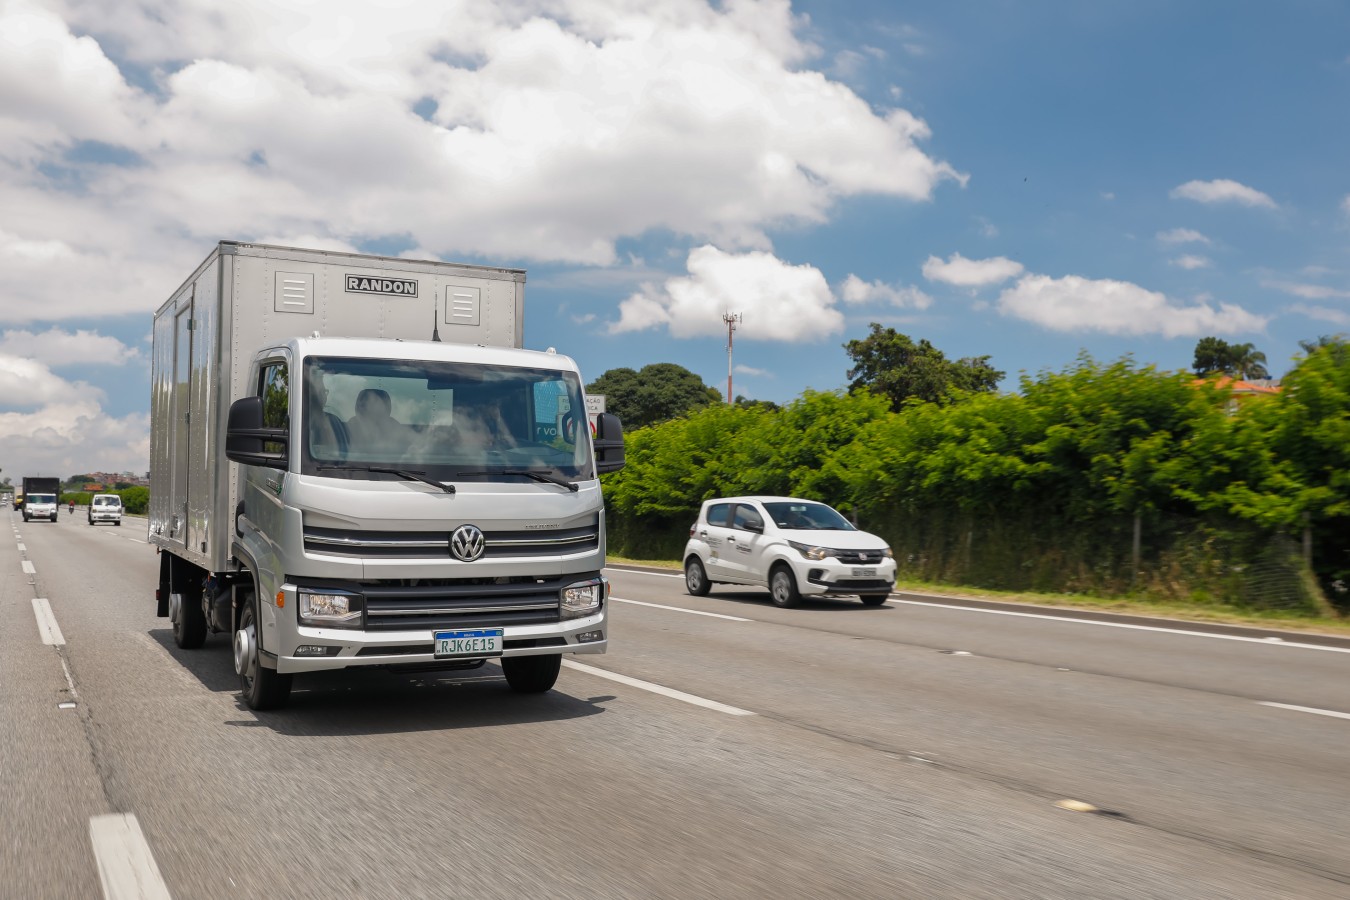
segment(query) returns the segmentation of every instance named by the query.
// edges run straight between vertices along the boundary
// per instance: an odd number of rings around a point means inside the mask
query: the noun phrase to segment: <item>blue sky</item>
[[[721,311],[745,314],[736,342],[736,394],[778,401],[846,384],[844,343],[881,321],[958,357],[988,355],[1014,391],[1019,373],[1064,369],[1081,353],[1185,369],[1200,336],[1255,343],[1280,375],[1305,339],[1350,331],[1350,6],[1337,2],[1234,3],[860,2],[549,0],[396,4],[377,13],[360,3],[186,3],[7,0],[0,4],[0,303],[0,464],[7,475],[35,465],[62,473],[146,468],[149,316],[219,238],[246,239],[526,267],[526,344],[572,354],[590,379],[613,367],[675,361],[722,390],[727,370]]]

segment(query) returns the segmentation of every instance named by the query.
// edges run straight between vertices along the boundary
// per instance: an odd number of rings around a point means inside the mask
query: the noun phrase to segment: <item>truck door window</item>
[[[263,364],[260,381],[260,395],[263,401],[263,426],[270,428],[288,428],[289,418],[289,380],[287,363],[282,361]],[[265,442],[264,452],[284,452],[285,448],[274,442]]]

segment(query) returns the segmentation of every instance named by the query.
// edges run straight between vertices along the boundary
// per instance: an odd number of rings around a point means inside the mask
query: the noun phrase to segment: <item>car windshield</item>
[[[825,504],[799,501],[764,502],[764,507],[778,528],[785,530],[829,530],[852,531],[857,529],[837,511]]]
[[[29,496],[28,501],[33,504],[38,504],[55,503],[55,496],[52,494],[33,494]]]
[[[425,361],[354,359],[325,357],[308,359],[304,368],[305,410],[304,471],[357,478],[385,478],[389,473],[372,473],[372,469],[399,469],[443,481],[458,477],[495,478],[522,471],[565,478],[593,478],[588,427],[580,381],[575,373],[558,370]]]

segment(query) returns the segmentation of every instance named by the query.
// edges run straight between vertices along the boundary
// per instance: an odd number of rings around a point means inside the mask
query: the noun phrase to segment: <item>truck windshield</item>
[[[55,504],[55,496],[52,494],[30,494],[28,498],[27,502],[31,504]]]
[[[307,360],[304,369],[304,471],[340,476],[345,468],[352,478],[386,478],[370,472],[371,468],[404,468],[444,481],[472,472],[470,477],[506,480],[503,470],[528,470],[568,479],[593,477],[588,426],[579,378],[575,373],[557,370],[441,362],[318,357]]]

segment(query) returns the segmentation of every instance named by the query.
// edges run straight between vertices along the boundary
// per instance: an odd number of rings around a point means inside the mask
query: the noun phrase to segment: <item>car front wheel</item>
[[[880,594],[876,595],[861,595],[859,598],[864,605],[875,607],[883,605],[890,596],[887,594]]]
[[[706,596],[709,592],[711,586],[704,567],[698,557],[691,557],[685,564],[685,576],[687,592],[695,596]]]
[[[774,567],[770,574],[769,584],[771,597],[775,605],[782,608],[791,608],[799,605],[801,599],[795,578],[790,568],[785,565],[781,564]]]

